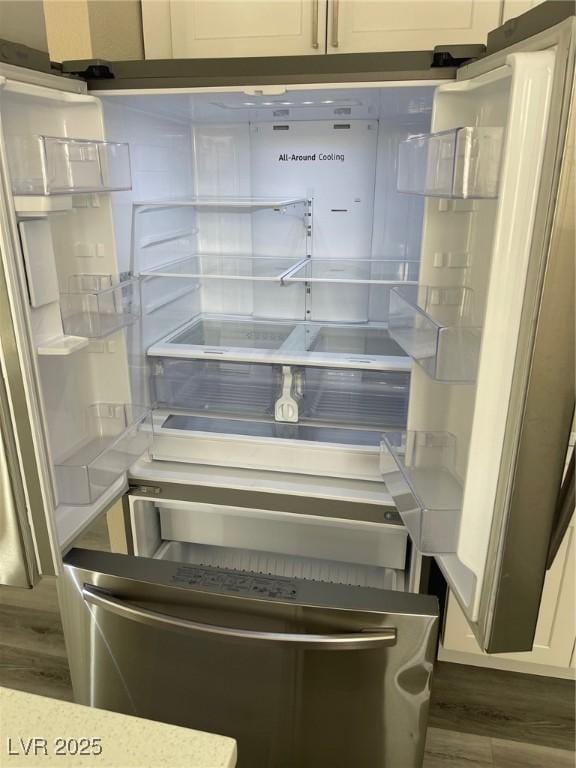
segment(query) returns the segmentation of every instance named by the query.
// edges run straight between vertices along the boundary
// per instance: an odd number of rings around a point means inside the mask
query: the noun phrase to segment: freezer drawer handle
[[[370,630],[349,634],[306,634],[254,631],[222,626],[211,625],[170,616],[126,603],[85,583],[82,590],[83,598],[87,603],[110,611],[124,618],[147,625],[181,631],[198,632],[221,637],[275,645],[279,644],[292,645],[305,649],[344,650],[370,649],[396,645],[397,633],[396,628],[385,628],[374,631]]]

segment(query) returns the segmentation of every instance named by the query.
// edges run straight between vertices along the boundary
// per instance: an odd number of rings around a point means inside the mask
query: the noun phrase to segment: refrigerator
[[[573,467],[563,476],[574,403],[574,72],[576,23],[569,3],[545,3],[489,34],[487,46],[439,46],[435,51],[265,59],[50,63],[44,54],[5,42],[0,48],[0,364],[1,583],[23,589],[56,574],[75,699],[80,703],[235,736],[240,766],[421,766],[440,615],[427,581],[431,568],[438,568],[486,652],[531,650],[544,578],[573,506]],[[122,514],[113,552],[77,548],[74,542],[121,499]]]

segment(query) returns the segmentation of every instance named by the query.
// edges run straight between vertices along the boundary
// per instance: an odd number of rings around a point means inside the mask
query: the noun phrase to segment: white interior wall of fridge
[[[132,345],[134,366],[140,350],[149,350],[151,388],[147,389],[145,354],[132,382],[139,382],[136,398],[158,405],[159,386],[164,394],[200,377],[215,398],[214,380],[230,401],[224,412],[231,412],[230,403],[257,395],[260,406],[277,390],[276,374],[266,366],[250,365],[247,350],[237,350],[236,365],[219,363],[220,350],[188,362],[172,359],[175,349],[172,339],[198,318],[224,318],[233,330],[244,319],[273,320],[268,333],[283,333],[279,321],[295,320],[353,324],[352,336],[363,322],[386,327],[389,287],[357,281],[315,283],[310,304],[305,304],[305,281],[282,285],[278,282],[228,279],[192,280],[175,265],[175,258],[193,253],[206,264],[211,256],[263,258],[273,265],[286,258],[289,265],[309,256],[362,265],[398,261],[414,264],[410,279],[417,278],[423,200],[396,192],[396,168],[399,141],[429,128],[433,87],[318,90],[299,92],[289,104],[286,99],[253,99],[237,93],[103,96],[107,135],[117,141],[129,141],[132,149],[133,191],[114,195],[115,221],[124,243],[132,226],[131,271],[161,274],[142,282],[143,319],[140,343]],[[338,445],[343,460],[331,463],[328,455],[322,466],[310,460],[312,450],[295,434],[275,436],[293,439],[273,442],[276,450],[271,459],[269,438],[264,434],[258,446],[247,434],[234,441],[229,434],[206,436],[206,423],[182,429],[165,409],[157,408],[154,418],[154,459],[309,472],[331,470],[333,476],[379,479],[378,439],[370,451],[363,449],[364,466]],[[150,153],[144,150],[147,131],[158,134],[160,118],[172,122],[165,145],[173,161],[163,160],[162,166],[182,175],[170,187],[167,200],[185,200],[191,194],[210,200],[311,199],[313,228],[307,240],[302,216],[262,210],[249,214],[232,209],[208,210],[200,206],[141,205],[131,221],[127,199],[142,204],[165,197],[165,183],[155,184],[155,174],[149,172]],[[373,372],[306,369],[310,391],[322,389],[322,376],[334,392],[344,382],[368,402],[371,388],[376,392],[381,383]],[[405,377],[411,365],[397,346],[386,358],[386,367]],[[181,183],[188,168],[179,139],[188,129],[193,153],[189,189]],[[211,407],[181,397],[171,404],[173,411]],[[243,386],[247,380],[255,382],[253,390]],[[344,410],[336,419],[351,420]],[[285,452],[300,459],[286,462]],[[177,357],[186,356],[181,345]],[[229,422],[220,425],[226,434]],[[358,352],[366,343],[360,338]]]

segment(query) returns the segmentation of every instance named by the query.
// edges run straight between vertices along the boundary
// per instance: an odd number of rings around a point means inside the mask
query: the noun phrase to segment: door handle
[[[318,49],[319,45],[319,20],[318,16],[319,12],[319,0],[312,0],[312,48]]]
[[[385,628],[377,630],[367,630],[356,633],[344,634],[308,634],[256,631],[203,623],[175,617],[129,604],[86,583],[82,589],[82,596],[88,604],[107,610],[123,618],[149,626],[179,631],[194,632],[214,636],[259,643],[267,645],[293,645],[298,648],[307,649],[342,650],[359,650],[395,646],[397,639],[397,628]]]
[[[339,0],[331,0],[332,4],[332,14],[331,37],[331,44],[334,48],[339,46],[339,32],[338,28],[339,20]]]

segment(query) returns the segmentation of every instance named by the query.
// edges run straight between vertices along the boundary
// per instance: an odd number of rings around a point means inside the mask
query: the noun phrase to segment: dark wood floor
[[[493,738],[513,740],[563,749],[574,749],[575,737],[575,685],[573,681],[442,662],[437,662],[433,684],[430,717],[430,726],[486,736]]]
[[[508,740],[564,750],[574,750],[575,686],[571,681],[448,663],[437,662],[433,684],[430,720],[432,728],[463,733],[473,735],[499,740]],[[44,579],[38,587],[31,591],[0,589],[0,685],[71,701],[72,693],[62,629],[59,617],[54,579]],[[102,541],[96,530],[80,542],[86,547],[93,545],[101,548]]]

